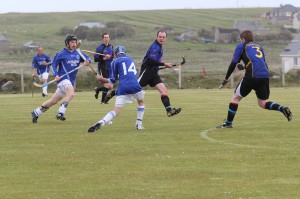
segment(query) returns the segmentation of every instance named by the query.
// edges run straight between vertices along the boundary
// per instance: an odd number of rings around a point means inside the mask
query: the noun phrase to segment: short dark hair
[[[159,30],[157,33],[157,37],[159,33],[166,33],[166,38],[167,36],[167,32],[163,30]]]
[[[243,31],[240,35],[241,40],[242,39],[245,39],[247,41],[254,41],[254,37],[252,31],[248,30]]]
[[[102,38],[104,38],[105,35],[109,35],[110,37],[109,33],[105,32],[102,34]]]

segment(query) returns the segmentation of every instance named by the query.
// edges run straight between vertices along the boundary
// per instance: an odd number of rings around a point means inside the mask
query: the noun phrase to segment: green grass
[[[80,22],[93,21],[98,21],[104,23],[115,21],[121,21],[131,26],[135,31],[135,35],[131,37],[120,38],[111,40],[111,42],[114,46],[121,45],[125,45],[129,55],[135,59],[137,63],[141,62],[150,44],[154,41],[157,27],[171,27],[174,32],[169,32],[167,43],[165,47],[164,60],[176,63],[181,60],[181,56],[185,56],[187,61],[184,73],[199,73],[203,65],[209,73],[225,73],[230,62],[236,44],[230,44],[214,43],[206,44],[202,41],[190,42],[179,42],[175,41],[175,36],[179,35],[190,29],[197,31],[204,29],[210,30],[214,27],[229,28],[233,28],[235,20],[255,20],[265,12],[269,11],[272,8],[240,8],[238,9],[187,9],[173,10],[125,11],[97,12],[44,13],[14,13],[0,14],[0,32],[6,33],[13,48],[22,48],[22,44],[31,40],[44,47],[46,53],[53,57],[55,53],[64,47],[64,36],[57,35],[60,29],[66,26],[70,28],[77,26]],[[36,52],[3,52],[0,56],[0,68],[5,72],[15,72],[19,73],[19,68],[23,67],[26,72],[30,72],[30,65],[33,57]],[[265,49],[266,59],[271,70],[281,71],[281,59],[280,54],[287,45],[289,41],[274,41],[267,43],[261,42]],[[96,41],[85,41],[84,39],[80,49],[95,50],[100,43]],[[262,23],[273,31],[277,31],[281,27],[271,25],[267,19],[261,17]],[[211,52],[210,49],[215,49],[215,52]]]
[[[214,129],[215,125],[220,125],[227,114],[228,103],[234,90],[228,89],[169,90],[172,105],[183,109],[179,115],[168,118],[163,108],[157,91],[147,90],[145,96],[146,110],[143,124],[146,129],[141,132],[135,130],[136,104],[130,104],[124,107],[120,116],[113,120],[113,125],[108,125],[93,135],[87,133],[88,127],[103,117],[113,107],[114,99],[107,105],[102,105],[94,99],[92,92],[78,92],[66,111],[67,120],[63,123],[54,119],[58,104],[40,117],[37,124],[32,124],[30,112],[45,100],[36,93],[32,99],[31,94],[17,95],[0,95],[1,109],[0,123],[1,127],[0,156],[1,160],[0,169],[0,198],[105,198],[211,198],[253,198],[292,199],[299,198],[300,174],[299,144],[300,138],[298,117],[300,110],[298,88],[271,88],[271,100],[290,107],[294,115],[294,120],[289,122],[278,112],[259,109],[253,92],[240,103],[233,129]]]

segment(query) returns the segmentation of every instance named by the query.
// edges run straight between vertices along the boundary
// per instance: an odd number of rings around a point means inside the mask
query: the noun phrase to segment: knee
[[[266,102],[264,101],[258,101],[259,108],[260,107],[262,108],[265,109],[265,106]]]
[[[75,94],[76,93],[70,93],[69,96],[69,100],[72,100],[74,98]]]

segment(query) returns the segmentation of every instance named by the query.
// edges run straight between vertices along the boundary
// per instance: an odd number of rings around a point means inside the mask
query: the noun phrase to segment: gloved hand
[[[245,69],[243,64],[239,63],[235,66],[239,69],[237,70],[244,70]]]

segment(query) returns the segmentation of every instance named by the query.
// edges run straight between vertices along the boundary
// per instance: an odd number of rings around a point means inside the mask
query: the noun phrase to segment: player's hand
[[[167,62],[163,64],[165,65],[164,66],[167,68],[170,68],[174,65],[171,63]]]
[[[226,79],[224,79],[219,87],[219,89],[220,89],[225,86],[228,82],[228,80]]]
[[[103,60],[107,60],[111,58],[112,55],[108,54],[106,54],[103,58]]]
[[[62,77],[56,76],[55,79],[55,81],[59,81],[61,78]]]
[[[89,65],[89,61],[85,60],[84,62],[84,66],[88,66]]]

